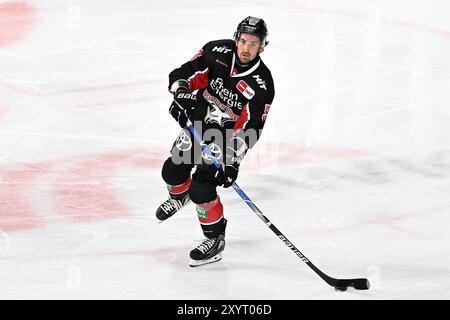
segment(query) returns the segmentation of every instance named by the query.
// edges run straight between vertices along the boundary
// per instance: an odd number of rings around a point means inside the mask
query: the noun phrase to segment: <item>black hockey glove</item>
[[[239,164],[231,165],[226,165],[224,170],[216,168],[214,164],[206,165],[208,164],[203,164],[198,166],[199,169],[203,171],[209,176],[209,180],[220,186],[226,188],[230,187],[237,178],[239,170]]]
[[[239,171],[239,167],[238,163],[233,165],[226,165],[224,171],[220,170],[221,171],[218,171],[217,177],[216,179],[221,182],[220,184],[225,188],[227,188],[231,186],[236,180],[238,176]]]
[[[179,90],[174,94],[174,99],[169,109],[169,112],[172,116],[179,124],[183,129],[186,125],[186,122],[191,116],[194,109],[196,105],[196,96],[190,93],[183,90]]]

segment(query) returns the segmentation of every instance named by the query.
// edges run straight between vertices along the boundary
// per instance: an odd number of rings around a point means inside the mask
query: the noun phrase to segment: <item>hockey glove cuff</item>
[[[175,94],[174,99],[169,109],[169,112],[172,116],[179,124],[183,129],[186,125],[187,121],[191,116],[195,108],[196,104],[196,96],[192,94],[185,92],[180,92]]]

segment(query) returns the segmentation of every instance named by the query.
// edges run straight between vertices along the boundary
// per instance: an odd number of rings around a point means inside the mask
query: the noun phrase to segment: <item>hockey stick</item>
[[[365,278],[345,279],[338,279],[330,277],[319,269],[294,246],[269,220],[255,205],[238,185],[234,181],[232,187],[252,210],[277,236],[287,246],[304,262],[326,282],[337,290],[341,291],[345,291],[348,287],[352,287],[358,290],[367,290],[370,286],[369,280]],[[209,157],[213,162],[216,168],[221,169],[222,167],[218,161],[212,154],[210,150],[192,124],[188,119],[187,127],[193,135],[195,139],[200,145],[202,149]]]

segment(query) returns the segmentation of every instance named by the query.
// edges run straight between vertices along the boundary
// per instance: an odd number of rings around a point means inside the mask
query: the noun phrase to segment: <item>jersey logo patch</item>
[[[207,154],[206,152],[202,152],[202,158],[208,161],[208,160],[211,161],[206,163],[211,164],[212,164],[213,161],[212,158],[217,159],[215,160],[219,159],[219,162],[222,157],[222,151],[220,147],[216,144],[214,143],[210,143],[208,146],[209,149],[211,153],[211,155]]]
[[[207,114],[204,119],[206,124],[211,123],[216,123],[223,127],[225,122],[229,121],[233,121],[233,119],[226,113],[221,111],[220,108],[210,101],[211,106],[209,108],[208,106]]]
[[[257,83],[258,83],[259,87],[265,90],[267,90],[266,83],[260,76],[261,75],[253,75],[253,79],[254,77]]]
[[[240,80],[236,86],[237,89],[243,94],[245,98],[250,99],[248,100],[252,99],[255,94],[255,92],[245,81],[241,80]]]
[[[227,53],[233,50],[225,46],[220,47],[216,46],[212,49],[212,52],[216,51],[222,53]]]
[[[190,150],[192,146],[192,142],[189,136],[189,134],[188,136],[184,130],[182,130],[175,143],[176,147],[180,150],[182,151],[186,151]]]

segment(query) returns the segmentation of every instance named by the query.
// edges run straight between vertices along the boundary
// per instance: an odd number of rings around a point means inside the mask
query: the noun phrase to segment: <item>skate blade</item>
[[[191,259],[189,264],[191,268],[192,267],[196,267],[201,266],[208,264],[214,263],[219,261],[223,258],[222,257],[221,253],[220,253],[209,259],[203,260],[195,260]]]
[[[159,224],[167,220],[172,217],[177,213],[180,211],[192,202],[193,201],[190,201],[188,202],[176,212],[170,216],[164,219],[165,220],[160,220],[159,218],[155,216],[157,223]]]
[[[170,220],[168,219],[174,216],[173,214],[172,216],[168,217],[167,218],[162,220],[160,219],[156,216],[155,217],[156,220],[158,224],[159,224],[168,220]]]

